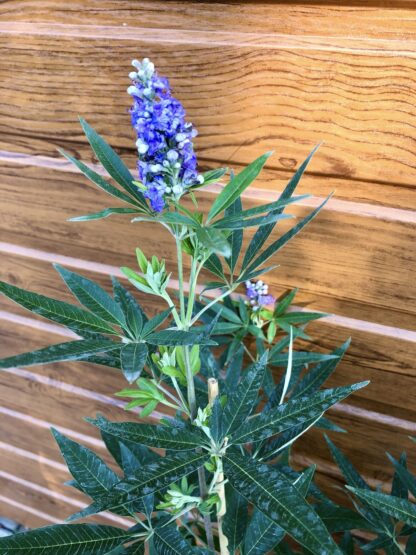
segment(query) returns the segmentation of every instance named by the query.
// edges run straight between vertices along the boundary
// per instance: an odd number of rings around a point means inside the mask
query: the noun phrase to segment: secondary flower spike
[[[261,280],[254,282],[247,280],[245,283],[246,291],[246,295],[248,299],[253,311],[257,311],[264,306],[269,305],[274,303],[276,299],[272,295],[268,294],[268,285]]]
[[[143,185],[143,194],[149,199],[151,207],[158,212],[162,211],[169,197],[179,199],[189,186],[203,182],[203,176],[197,173],[197,163],[192,140],[197,134],[191,123],[185,122],[185,111],[181,103],[172,96],[168,80],[164,77],[160,77],[155,70],[154,64],[146,58],[141,61],[133,60],[132,65],[136,68],[128,75],[134,83],[126,90],[134,98],[134,103],[130,111],[132,123],[137,135],[136,144],[139,156],[138,167],[139,177]]]

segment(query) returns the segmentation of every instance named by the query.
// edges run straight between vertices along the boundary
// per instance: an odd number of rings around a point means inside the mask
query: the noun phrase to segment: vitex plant
[[[74,334],[75,340],[0,360],[0,368],[77,360],[107,366],[123,373],[130,386],[116,394],[129,400],[125,408],[133,411],[128,422],[112,422],[100,415],[88,422],[98,430],[118,469],[114,470],[88,448],[52,430],[74,480],[69,484],[91,498],[89,506],[68,518],[71,522],[107,511],[126,519],[127,527],[79,523],[53,525],[0,540],[0,555],[31,555],[224,554],[259,555],[271,552],[331,555],[353,552],[351,529],[363,529],[378,536],[365,552],[371,553],[384,541],[392,554],[398,545],[396,519],[403,520],[414,544],[415,509],[404,497],[404,487],[414,491],[403,460],[398,462],[394,492],[399,501],[385,501],[385,494],[370,491],[332,446],[332,450],[350,479],[351,491],[361,502],[359,512],[336,505],[313,482],[315,466],[298,471],[291,467],[290,449],[295,441],[312,427],[341,431],[323,415],[329,408],[368,383],[364,382],[331,389],[321,389],[348,348],[348,340],[330,354],[292,348],[296,340],[307,340],[306,325],[324,315],[292,308],[296,289],[274,299],[260,276],[275,268],[275,255],[316,216],[328,200],[278,235],[274,234],[279,223],[292,217],[284,209],[306,197],[293,194],[316,149],[312,151],[275,201],[245,209],[240,198],[265,165],[271,153],[265,153],[237,174],[222,168],[199,174],[193,144],[196,131],[186,120],[182,104],[173,97],[167,79],[158,76],[150,60],[135,61],[128,92],[133,96],[132,123],[137,134],[138,178],[134,177],[113,149],[83,119],[80,123],[96,156],[113,181],[63,151],[63,155],[98,187],[124,205],[73,218],[73,222],[88,221],[115,215],[129,215],[138,226],[142,222],[162,225],[169,233],[176,249],[176,263],[166,262],[137,248],[137,268],[120,268],[126,279],[144,297],[154,296],[161,311],[150,319],[129,289],[112,277],[112,295],[89,279],[57,264],[56,269],[78,302],[71,304],[0,282],[1,293],[33,312],[66,327]],[[226,186],[215,196],[209,210],[200,210],[203,187],[223,179]],[[155,409],[167,415],[156,423]],[[254,229],[245,242],[243,233]]]

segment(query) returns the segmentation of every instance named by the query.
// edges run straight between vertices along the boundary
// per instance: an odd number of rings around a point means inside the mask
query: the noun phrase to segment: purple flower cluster
[[[269,305],[274,304],[276,299],[272,295],[268,294],[268,285],[261,280],[254,282],[248,280],[245,283],[246,291],[246,295],[248,298],[253,311],[258,311],[263,307]]]
[[[137,69],[128,75],[134,83],[126,90],[134,98],[134,103],[130,111],[132,123],[138,137],[136,143],[139,155],[138,169],[140,181],[143,185],[143,193],[149,199],[152,209],[158,212],[162,211],[168,198],[179,199],[188,187],[203,182],[203,177],[197,173],[197,163],[192,141],[197,133],[190,123],[185,122],[185,111],[181,103],[171,95],[168,79],[159,76],[155,71],[154,64],[146,58],[141,61],[133,60],[132,65]]]

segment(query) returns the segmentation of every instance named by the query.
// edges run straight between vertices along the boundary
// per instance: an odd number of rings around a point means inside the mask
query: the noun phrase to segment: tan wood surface
[[[274,259],[281,266],[269,276],[272,293],[279,294],[289,287],[299,287],[298,305],[331,313],[330,318],[309,326],[316,350],[330,350],[350,336],[353,344],[329,384],[333,386],[369,379],[372,383],[330,413],[332,420],[349,431],[332,437],[371,483],[385,486],[392,474],[384,451],[397,455],[405,448],[414,463],[416,452],[407,435],[416,435],[415,336],[415,189],[416,177],[414,92],[416,61],[416,8],[414,0],[325,1],[186,1],[78,0],[68,3],[45,0],[7,0],[0,3],[0,279],[67,301],[70,297],[50,263],[59,262],[108,286],[109,276],[121,265],[135,265],[134,247],[143,245],[148,255],[157,252],[172,266],[172,244],[159,228],[118,219],[82,224],[68,223],[66,218],[110,206],[111,198],[95,190],[60,157],[57,146],[95,164],[76,117],[81,113],[115,147],[132,170],[135,166],[134,136],[129,124],[128,72],[130,59],[150,56],[169,80],[199,132],[197,147],[201,170],[226,165],[238,170],[264,151],[275,150],[275,154],[244,200],[246,207],[273,199],[314,145],[324,140],[299,189],[314,196],[292,212],[299,218],[333,190],[336,194],[315,222]],[[113,370],[79,363],[59,364],[0,372],[0,512],[30,527],[60,521],[75,509],[82,497],[61,484],[68,476],[48,427],[54,426],[92,448],[111,463],[95,430],[81,418],[99,411],[114,419],[127,418],[118,398],[112,394],[126,385],[121,375]],[[67,339],[61,331],[0,298],[0,356],[5,356]],[[339,500],[348,501],[336,487],[342,483],[323,440],[322,431],[314,430],[304,437],[295,451],[298,466],[318,462],[317,480]],[[219,188],[200,196],[204,211]],[[157,308],[153,299],[143,301],[150,313]]]

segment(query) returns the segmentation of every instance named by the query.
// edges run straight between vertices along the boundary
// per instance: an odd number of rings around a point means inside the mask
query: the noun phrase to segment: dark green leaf
[[[107,208],[98,212],[88,214],[80,216],[73,217],[68,220],[72,222],[92,221],[105,218],[115,214],[136,214],[140,208],[134,209],[119,207],[113,207],[111,208]]]
[[[204,332],[200,332],[169,329],[165,329],[146,336],[146,342],[155,345],[176,346],[180,345],[184,346],[188,345],[192,346],[197,344],[202,345],[217,345],[214,341],[210,340]]]
[[[235,444],[240,444],[252,441],[260,441],[285,430],[303,424],[305,420],[311,420],[318,417],[329,408],[349,395],[367,385],[369,382],[361,382],[350,386],[342,387],[320,391],[312,395],[289,401],[274,408],[268,412],[264,413],[259,413],[244,424],[231,436],[230,441]]]
[[[79,301],[82,304],[96,315],[104,320],[117,325],[125,326],[125,318],[122,310],[113,298],[103,289],[97,284],[83,276],[70,271],[55,263],[54,266],[70,290]]]
[[[70,517],[70,520],[78,519],[107,510],[114,512],[124,507],[126,503],[134,503],[141,500],[148,495],[158,491],[181,479],[182,477],[195,471],[207,461],[208,457],[208,453],[200,453],[193,450],[183,454],[164,456],[153,462],[148,466],[141,468],[137,476],[128,479],[121,482],[100,502],[96,502],[78,513]]]
[[[148,320],[144,312],[132,294],[124,287],[120,283],[114,276],[112,278],[114,298],[122,310],[126,320],[127,326],[134,338],[139,338],[144,324]]]
[[[107,193],[114,197],[119,199],[132,205],[139,206],[138,202],[130,196],[124,193],[106,181],[103,177],[87,166],[87,165],[71,156],[70,154],[61,149],[57,150],[72,163],[91,181],[96,185]]]
[[[159,526],[154,529],[154,544],[159,555],[196,555],[200,554],[200,550],[191,546],[178,530],[175,524],[164,526]]]
[[[53,434],[58,444],[70,472],[76,481],[79,489],[94,499],[107,494],[112,487],[120,480],[119,476],[112,470],[93,452],[89,449],[64,436],[57,429],[52,429]]]
[[[247,526],[248,514],[248,504],[246,499],[242,496],[231,486],[228,483],[225,488],[226,498],[226,513],[223,519],[223,531],[228,540],[228,548],[231,553],[234,553],[242,541],[244,537]]]
[[[121,159],[99,134],[81,117],[80,122],[86,136],[92,148],[98,159],[112,178],[139,202],[141,206],[148,210],[146,202],[143,196],[136,187],[132,183],[134,179],[132,175]]]
[[[146,362],[148,354],[148,346],[144,343],[128,343],[123,346],[121,352],[121,362],[123,374],[130,383],[133,383],[140,375]]]
[[[196,230],[196,235],[199,241],[203,247],[207,249],[211,253],[217,253],[225,257],[229,257],[231,254],[231,249],[230,245],[224,235],[221,231],[213,227],[198,227]]]
[[[349,339],[342,345],[331,353],[337,358],[324,361],[316,365],[312,370],[308,371],[304,377],[296,384],[292,394],[292,399],[318,390],[321,385],[325,382],[338,366],[350,344],[351,340]]]
[[[65,361],[81,360],[88,357],[92,354],[97,353],[104,353],[118,348],[118,344],[105,339],[100,340],[80,340],[68,342],[50,346],[34,351],[17,355],[0,360],[0,368],[10,368],[16,366],[28,366]]]
[[[332,533],[355,529],[368,530],[372,529],[368,522],[358,513],[346,507],[339,506],[328,504],[322,504],[322,503],[315,506],[315,510],[325,524],[329,531]]]
[[[256,258],[254,260],[249,267],[245,269],[244,275],[247,276],[268,260],[292,239],[296,235],[311,221],[315,218],[331,197],[329,195],[320,205],[297,224],[291,228],[291,229],[270,245]]]
[[[265,243],[273,230],[275,226],[275,223],[264,226],[257,230],[250,243],[245,254],[242,266],[243,270],[247,267]],[[278,202],[284,202],[290,199],[310,161],[312,157],[319,145],[312,150],[312,151],[306,159],[301,165],[292,177],[280,196]],[[275,209],[277,213],[281,213],[284,207],[279,207]]]
[[[233,273],[239,257],[241,251],[243,236],[243,232],[241,229],[237,229],[232,232],[228,238],[231,248],[231,253],[230,257],[226,258],[226,262],[230,268],[230,272]],[[226,217],[235,217],[239,218],[241,214],[242,210],[242,205],[240,196],[226,209],[225,214]]]
[[[278,526],[282,528],[299,543],[320,554],[325,553],[329,555],[340,555],[339,550],[320,519],[295,486],[280,472],[276,469],[263,464],[259,464],[253,460],[233,452],[229,455],[228,451],[224,458],[224,468],[225,474],[233,487]]]
[[[365,489],[360,489],[349,486],[345,486],[367,504],[388,515],[411,526],[416,527],[416,505],[407,500],[386,494]]]
[[[243,547],[243,555],[263,555],[271,550],[282,540],[286,533],[283,529],[271,520],[261,511],[255,508],[245,535]]]
[[[224,279],[224,271],[220,259],[214,252],[204,263],[204,267],[219,278]],[[216,288],[223,286],[223,282],[214,284]],[[205,285],[205,291],[207,288]]]
[[[388,453],[386,454],[393,465],[395,469],[395,474],[393,480],[393,486],[392,495],[404,498],[408,498],[408,491],[410,491],[413,496],[416,497],[416,479],[407,469],[406,459],[406,455],[407,454],[403,453],[399,461],[398,461]]]
[[[163,323],[169,316],[172,311],[172,307],[166,310],[157,314],[146,322],[142,330],[142,337],[144,338]]]
[[[268,152],[258,158],[244,169],[230,181],[216,198],[209,212],[207,221],[210,221],[222,211],[232,204],[256,178],[272,153]]]
[[[0,539],[0,554],[5,555],[107,555],[111,549],[116,547],[126,541],[132,535],[127,531],[110,526],[90,524],[64,525],[59,524],[13,535]]]
[[[300,365],[314,363],[322,361],[326,361],[331,360],[338,358],[336,355],[330,354],[330,355],[313,352],[299,351],[293,351],[292,356],[293,365]],[[288,362],[289,353],[281,353],[269,358],[269,363],[276,366],[287,366]]]
[[[250,227],[259,227],[273,223],[285,219],[290,219],[294,217],[292,215],[282,214],[272,214],[258,216],[253,218],[242,219],[238,219],[224,218],[221,220],[214,223],[213,225],[215,229],[228,230],[235,230],[242,229]]]
[[[118,423],[110,422],[102,417],[100,417],[95,420],[91,419],[87,420],[97,427],[108,436],[109,435],[113,436],[119,441],[128,445],[130,442],[148,445],[153,447],[174,450],[182,450],[195,449],[205,443],[204,438],[198,428],[191,429],[187,428],[182,429],[175,427],[127,422]]]
[[[252,411],[258,397],[258,393],[262,383],[268,354],[266,351],[259,360],[253,364],[244,375],[241,381],[232,394],[228,396],[227,403],[224,409],[224,422],[223,431],[224,437],[238,429],[245,421]]]
[[[95,331],[114,334],[113,328],[106,322],[100,318],[76,306],[25,290],[4,282],[0,282],[0,292],[18,304],[31,311],[46,318],[69,327],[73,326],[80,330]]]

